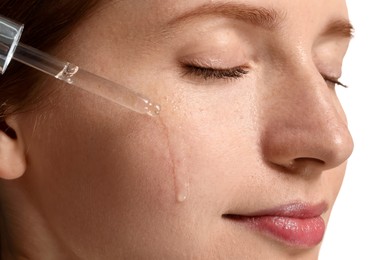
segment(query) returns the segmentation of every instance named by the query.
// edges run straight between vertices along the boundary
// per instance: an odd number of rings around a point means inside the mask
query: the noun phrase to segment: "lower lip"
[[[322,241],[325,231],[325,223],[321,216],[309,218],[299,218],[280,216],[260,216],[258,217],[246,217],[234,218],[240,222],[244,222],[254,229],[272,237],[279,241],[286,243],[287,245],[301,247],[313,247],[317,245]]]

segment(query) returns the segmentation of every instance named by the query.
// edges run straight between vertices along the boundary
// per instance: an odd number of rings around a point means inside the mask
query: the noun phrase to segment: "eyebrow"
[[[347,38],[352,38],[354,34],[354,28],[350,22],[350,21],[343,19],[339,20],[335,20],[329,23],[322,34],[325,35],[339,36]]]
[[[247,23],[255,25],[263,28],[269,30],[271,30],[278,26],[282,20],[283,15],[277,11],[273,9],[269,9],[261,7],[256,8],[248,6],[244,4],[226,3],[213,3],[202,5],[179,16],[168,22],[168,25],[173,26],[180,23],[196,18],[203,15],[218,15],[243,21]]]

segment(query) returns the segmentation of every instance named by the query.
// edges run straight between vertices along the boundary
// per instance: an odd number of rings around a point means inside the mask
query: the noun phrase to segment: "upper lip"
[[[245,217],[249,218],[267,216],[275,216],[284,217],[305,219],[306,218],[312,218],[317,217],[323,214],[328,208],[327,202],[322,202],[314,204],[310,203],[302,202],[294,202],[274,207],[253,212],[246,213],[240,214],[224,214],[225,217],[234,218],[240,217],[245,218]]]

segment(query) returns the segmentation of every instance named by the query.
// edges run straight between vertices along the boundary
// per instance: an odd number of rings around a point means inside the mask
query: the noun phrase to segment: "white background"
[[[349,162],[346,176],[332,215],[325,237],[320,255],[320,260],[338,260],[351,259],[355,260],[366,259],[370,260],[383,259],[390,260],[390,132],[390,86],[389,82],[390,74],[390,2],[383,0],[347,0],[351,20],[355,28],[355,36],[351,43],[350,48],[345,60],[342,81],[351,87],[345,90],[340,89],[339,94],[349,119],[350,129],[355,141],[355,150]]]

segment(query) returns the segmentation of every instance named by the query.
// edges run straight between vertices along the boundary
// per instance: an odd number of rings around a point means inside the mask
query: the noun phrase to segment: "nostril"
[[[282,163],[274,164],[284,169],[286,171],[284,172],[293,173],[298,173],[302,174],[310,172],[310,173],[319,171],[318,170],[319,169],[324,168],[326,164],[325,161],[321,160],[317,158],[305,157],[300,157],[302,158],[297,158],[289,161],[285,163]]]
[[[325,161],[322,160],[317,158],[307,157],[300,157],[302,158],[297,158],[293,160],[293,164],[295,165],[302,164],[309,162],[313,163],[314,164],[321,165],[325,165]]]

